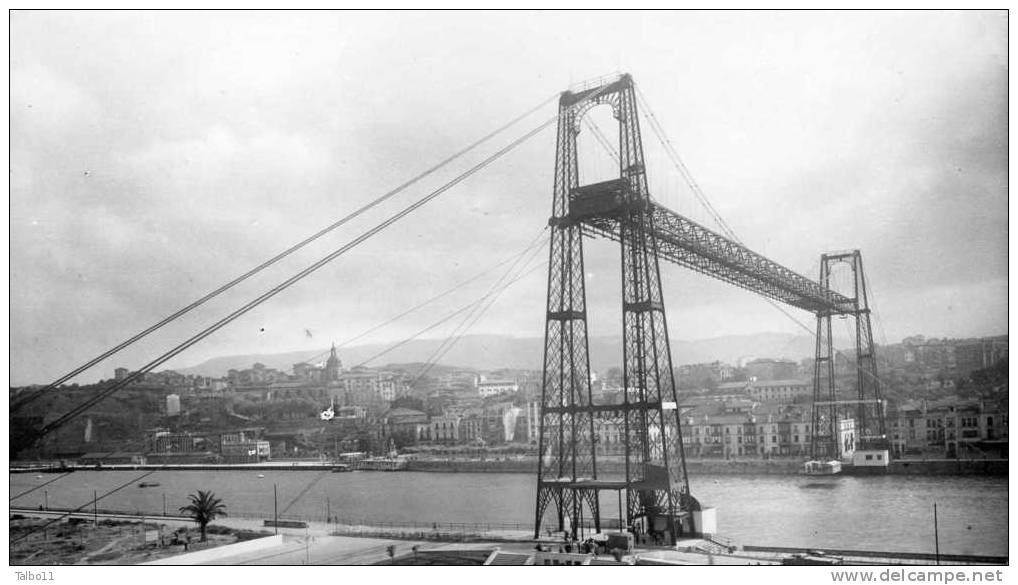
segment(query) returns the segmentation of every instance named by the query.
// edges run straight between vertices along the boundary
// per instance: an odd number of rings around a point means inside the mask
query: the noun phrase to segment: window
[[[882,454],[877,454],[876,457],[877,461],[882,460]]]
[[[868,461],[873,459],[873,456],[869,454],[867,454],[866,456],[865,454],[865,459]]]
[[[772,443],[776,443],[777,441],[777,437],[773,435],[772,436]]]

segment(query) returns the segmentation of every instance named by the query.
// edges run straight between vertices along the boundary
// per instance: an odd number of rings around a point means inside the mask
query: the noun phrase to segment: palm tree
[[[198,490],[197,494],[192,494],[188,496],[190,500],[190,504],[179,508],[180,512],[191,516],[199,525],[201,533],[201,541],[203,542],[207,540],[206,531],[207,525],[218,516],[227,516],[226,507],[218,497],[217,499],[211,491]]]

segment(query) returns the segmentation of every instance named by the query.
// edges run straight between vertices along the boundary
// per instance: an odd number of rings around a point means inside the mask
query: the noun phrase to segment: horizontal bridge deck
[[[634,213],[647,213],[656,243],[658,257],[769,298],[817,314],[852,314],[856,309],[854,300],[831,290],[826,290],[818,283],[756,253],[742,245],[688,219],[652,201],[640,201],[627,197],[626,186],[616,180],[577,189],[570,205],[570,215],[566,220],[581,224],[585,235],[600,236],[617,241],[621,239],[621,221]]]

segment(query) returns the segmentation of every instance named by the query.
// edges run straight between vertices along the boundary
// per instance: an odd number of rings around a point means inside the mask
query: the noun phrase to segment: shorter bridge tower
[[[859,250],[824,254],[821,256],[819,282],[825,292],[831,291],[832,269],[841,262],[847,264],[851,273],[851,291],[836,291],[849,297],[850,304],[822,308],[817,311],[816,349],[814,367],[814,386],[812,411],[811,456],[815,459],[838,459],[857,449],[888,450],[885,426],[885,403],[882,398],[876,363],[869,304],[861,254]],[[856,392],[854,397],[838,393],[836,381],[836,365],[838,358],[833,346],[832,321],[833,317],[852,318],[855,325],[855,362]]]

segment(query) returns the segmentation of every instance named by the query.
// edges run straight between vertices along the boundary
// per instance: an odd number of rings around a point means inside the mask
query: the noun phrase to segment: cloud
[[[946,299],[977,298],[980,306],[952,302],[944,334],[998,333],[1004,296],[1006,220],[1006,13],[471,13],[32,13],[12,15],[11,98],[11,246],[12,378],[16,383],[49,380],[380,195],[575,81],[614,70],[631,70],[673,143],[713,202],[749,246],[812,278],[821,251],[860,247],[892,338],[932,330],[939,315],[920,315],[909,303],[928,293],[945,312]],[[188,364],[223,353],[301,349],[304,327],[339,340],[373,325],[521,250],[547,225],[552,188],[554,129],[549,130],[179,358]],[[491,145],[435,175],[145,343],[102,365],[87,376],[109,376],[114,365],[135,367],[450,179],[498,148]],[[769,330],[799,331],[798,326],[744,292],[668,266],[665,281],[670,326],[683,339]],[[546,276],[538,270],[506,291],[473,332],[541,335]],[[618,249],[601,242],[588,244],[592,333],[618,333]],[[644,123],[644,145],[654,198],[713,228]],[[404,338],[484,293],[480,282],[430,309],[377,332],[372,342]],[[500,146],[553,112],[551,106],[495,141]],[[596,118],[610,135],[611,118]]]

